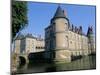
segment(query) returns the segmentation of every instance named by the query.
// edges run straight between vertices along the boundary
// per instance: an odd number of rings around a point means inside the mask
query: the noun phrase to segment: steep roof
[[[64,12],[64,10],[62,10],[62,9],[59,5],[54,16],[54,18],[66,18],[66,16]]]
[[[28,34],[24,37],[28,38],[32,38],[37,39],[31,35],[33,34]]]
[[[16,40],[20,40],[20,39],[24,38],[24,35],[20,34],[16,37]]]
[[[94,27],[90,26],[88,28],[87,36],[91,34],[93,34],[93,28]]]

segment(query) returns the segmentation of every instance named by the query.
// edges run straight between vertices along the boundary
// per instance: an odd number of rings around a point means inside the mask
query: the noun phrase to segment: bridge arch
[[[25,65],[27,61],[27,59],[23,56],[19,56],[19,64],[21,65]]]

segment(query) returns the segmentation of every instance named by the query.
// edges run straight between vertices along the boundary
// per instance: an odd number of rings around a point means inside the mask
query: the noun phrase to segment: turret
[[[92,54],[94,51],[94,37],[93,32],[93,28],[94,27],[90,26],[89,25],[87,34],[88,40],[89,47],[88,45],[88,47]]]
[[[62,9],[59,5],[58,7],[55,14],[54,15],[53,19],[52,17],[52,22],[54,22],[55,32],[55,36],[56,42],[55,49],[62,49],[67,48],[68,45],[67,44],[68,42],[66,40],[66,36],[65,35],[68,30],[69,22],[69,21],[65,13],[66,13],[64,9],[63,11]]]
[[[68,48],[68,37],[67,33],[69,29],[69,25],[70,27],[69,22],[69,21],[66,15],[66,12],[63,10],[62,9],[59,5],[58,7],[52,19],[51,18],[51,22],[50,26],[48,26],[45,30],[45,43],[46,47],[45,45],[46,49],[46,54],[45,55],[46,59],[53,59],[55,61],[64,61],[62,60],[66,61],[64,60],[69,61],[71,60],[69,51],[67,50]]]
[[[89,43],[93,43],[93,38],[94,40],[93,33],[93,28],[94,27],[90,26],[88,28],[87,36],[89,40]]]

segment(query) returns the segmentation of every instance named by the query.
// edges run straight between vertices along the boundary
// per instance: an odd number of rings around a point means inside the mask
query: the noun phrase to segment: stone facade
[[[78,27],[74,26],[75,25],[70,25],[70,22],[68,18],[65,14],[65,11],[61,9],[61,8],[59,5],[54,16],[51,20],[51,22],[49,26],[45,28],[45,50],[46,50],[45,54],[45,58],[54,60],[55,61],[63,61],[61,60],[71,61],[71,56],[87,55],[92,53],[91,52],[91,51],[93,49],[94,51],[94,48],[91,49],[91,45],[92,46],[95,46],[94,45],[93,39],[94,41],[93,34],[93,28],[91,27],[88,28],[88,30],[87,34],[84,34],[82,30],[82,26]]]
[[[19,53],[17,54],[24,53],[32,53],[44,51],[44,40],[40,38],[33,37],[32,34],[28,34],[24,36],[25,35],[20,34],[22,35],[18,35],[17,38],[16,37],[14,44],[15,42],[14,46],[15,45],[14,49],[15,53]]]

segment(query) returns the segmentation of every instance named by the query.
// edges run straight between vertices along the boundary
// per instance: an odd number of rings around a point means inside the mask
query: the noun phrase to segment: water
[[[41,63],[31,64],[27,64],[21,67],[20,65],[20,67],[17,71],[17,73],[21,74],[24,73],[33,73],[48,72],[52,72],[63,71],[67,71],[80,70],[95,69],[96,67],[96,56],[94,55],[92,56],[84,56],[83,58],[79,59],[76,60],[69,63],[61,63],[55,64],[51,63],[53,64],[47,63]]]

